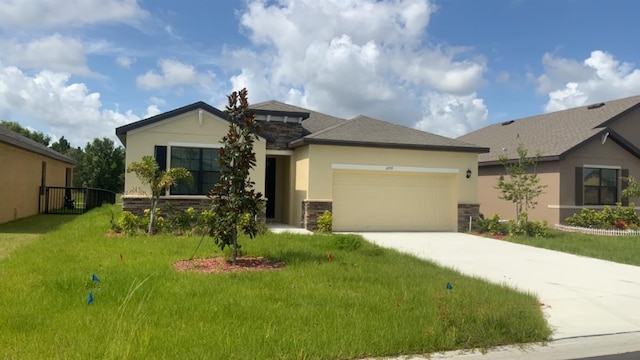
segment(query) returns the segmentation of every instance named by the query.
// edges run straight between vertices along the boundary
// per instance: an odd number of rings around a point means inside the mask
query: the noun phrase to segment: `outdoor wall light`
[[[471,177],[472,173],[472,172],[469,168],[466,172],[466,178],[469,179]]]

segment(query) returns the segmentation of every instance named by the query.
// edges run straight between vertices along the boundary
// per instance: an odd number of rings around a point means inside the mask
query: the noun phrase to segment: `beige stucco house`
[[[2,223],[37,214],[44,200],[44,194],[40,191],[46,186],[55,186],[59,187],[72,186],[72,173],[75,161],[43,145],[23,136],[0,125],[0,168],[5,170],[0,175],[0,223]]]
[[[347,120],[274,101],[252,105],[260,130],[254,148],[258,161],[252,175],[255,186],[266,198],[266,218],[311,230],[317,226],[317,217],[326,210],[332,211],[334,231],[426,231],[467,229],[469,216],[478,212],[477,155],[488,150],[471,144],[362,116]],[[174,188],[161,200],[174,202],[172,206],[208,206],[207,193],[219,176],[217,158],[220,140],[229,131],[225,113],[203,102],[198,102],[172,111],[117,128],[116,133],[126,148],[126,165],[139,161],[145,155],[154,155],[162,168],[181,166],[192,171],[196,184],[190,188],[179,186]],[[149,204],[145,198],[149,192],[133,174],[126,174],[123,204],[125,210],[139,211]]]
[[[538,206],[529,212],[529,219],[546,220],[551,224],[563,223],[566,218],[584,208],[601,209],[606,205],[627,204],[628,200],[640,205],[640,199],[622,199],[621,193],[625,185],[625,178],[629,175],[640,179],[640,96],[625,98],[491,125],[458,138],[459,140],[489,147],[490,152],[479,155],[479,192],[480,210],[486,217],[497,213],[504,219],[515,218],[515,204],[499,199],[499,193],[495,188],[499,174],[506,174],[499,160],[500,155],[516,160],[518,143],[522,143],[531,155],[540,154],[537,170],[542,184],[547,186],[544,193],[538,199]]]

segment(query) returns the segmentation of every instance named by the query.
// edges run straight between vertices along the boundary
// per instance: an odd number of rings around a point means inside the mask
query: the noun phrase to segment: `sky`
[[[110,137],[119,146],[114,128],[202,100],[224,111],[227,95],[246,86],[250,103],[276,100],[348,119],[360,114],[453,138],[490,124],[640,94],[640,49],[637,45],[640,34],[640,1],[628,0],[283,0],[275,1],[260,0],[0,0],[0,118],[52,136],[54,141],[63,136],[74,146],[84,146],[95,138]]]

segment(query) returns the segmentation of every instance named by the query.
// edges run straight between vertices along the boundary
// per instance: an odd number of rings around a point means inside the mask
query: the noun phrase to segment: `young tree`
[[[161,171],[159,165],[152,156],[147,155],[142,157],[141,162],[135,162],[129,165],[127,169],[127,173],[133,172],[144,185],[149,185],[152,193],[151,199],[150,216],[148,235],[150,236],[156,234],[156,210],[159,197],[168,190],[171,186],[176,185],[178,181],[185,180],[189,182],[193,182],[192,174],[187,170],[183,168],[171,168],[165,171]]]
[[[510,161],[504,155],[499,158],[506,171],[508,178],[503,175],[499,176],[497,185],[495,188],[501,192],[500,198],[515,203],[516,207],[516,224],[520,226],[521,215],[523,212],[527,213],[529,209],[533,209],[537,205],[536,198],[543,193],[543,190],[546,186],[538,184],[540,180],[536,172],[536,166],[539,158],[539,154],[532,158],[528,157],[528,152],[522,143],[517,147],[518,159],[514,162]],[[528,172],[531,167],[532,171]],[[525,216],[524,220],[527,221]]]
[[[228,133],[220,142],[224,145],[220,150],[219,158],[220,170],[220,180],[211,191],[209,195],[212,200],[212,209],[214,216],[210,224],[210,235],[214,237],[216,243],[222,250],[227,246],[232,246],[232,261],[235,265],[239,248],[238,241],[238,226],[243,218],[249,220],[249,224],[243,224],[243,229],[252,239],[258,232],[256,218],[261,210],[262,194],[253,190],[254,182],[249,179],[250,171],[256,166],[256,155],[253,149],[254,141],[258,139],[256,126],[253,113],[249,108],[246,88],[228,95],[228,104],[226,108],[230,122]]]

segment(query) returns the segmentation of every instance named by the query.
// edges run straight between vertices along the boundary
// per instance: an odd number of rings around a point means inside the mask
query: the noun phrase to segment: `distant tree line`
[[[79,146],[73,148],[68,140],[62,135],[59,140],[51,144],[51,136],[38,131],[32,131],[23,127],[18,122],[0,121],[0,125],[20,134],[54,150],[76,161],[73,174],[73,187],[88,187],[104,189],[119,193],[123,192],[124,188],[125,160],[125,149],[121,146],[115,146],[113,141],[105,137],[101,139],[97,138],[85,145],[84,149]]]

